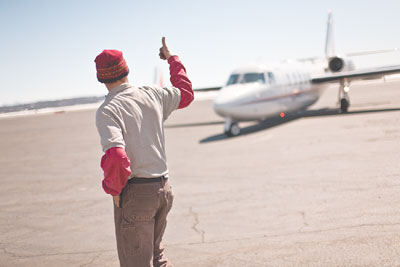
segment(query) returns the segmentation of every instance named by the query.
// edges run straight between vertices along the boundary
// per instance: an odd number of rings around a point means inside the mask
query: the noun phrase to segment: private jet
[[[397,49],[371,51],[354,53],[343,56],[336,54],[333,39],[333,22],[332,13],[329,11],[325,48],[325,57],[317,57],[290,61],[274,66],[261,65],[249,66],[236,69],[231,74],[226,85],[220,89],[218,94],[214,101],[213,106],[216,113],[225,118],[224,133],[228,136],[236,136],[240,134],[239,121],[261,121],[273,117],[283,117],[287,114],[294,113],[305,110],[317,101],[327,86],[331,83],[339,84],[338,100],[340,111],[344,113],[349,111],[350,103],[350,83],[355,80],[376,79],[382,78],[383,76],[400,72],[400,65],[356,70],[353,62],[349,57],[361,55],[389,52]]]

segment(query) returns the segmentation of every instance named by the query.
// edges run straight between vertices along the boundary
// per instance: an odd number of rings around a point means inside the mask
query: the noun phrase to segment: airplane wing
[[[391,49],[386,49],[376,50],[366,51],[356,52],[346,53],[342,56],[348,57],[352,57],[368,55],[377,54],[387,53],[394,52],[400,52],[399,48],[393,48]],[[296,59],[296,61],[305,62],[315,62],[323,60],[325,60],[325,58],[323,57],[313,56],[315,57],[302,58]]]
[[[217,87],[213,87],[201,88],[195,88],[192,90],[197,91],[216,91],[221,89],[223,87],[221,86]]]
[[[344,54],[349,57],[360,56],[366,55],[379,54],[384,53],[397,52],[400,50],[397,48],[394,48],[390,49],[385,49],[379,50],[365,51],[349,53]]]
[[[324,75],[314,77],[311,79],[311,83],[317,84],[331,82],[337,82],[347,78],[348,81],[359,80],[363,80],[378,79],[386,75],[400,73],[400,64],[395,66],[389,66],[376,68],[356,70],[354,71],[348,71],[335,73],[331,73]]]
[[[314,57],[304,58],[300,58],[296,59],[296,61],[303,62],[311,62],[313,63],[324,60],[326,58],[316,56]]]

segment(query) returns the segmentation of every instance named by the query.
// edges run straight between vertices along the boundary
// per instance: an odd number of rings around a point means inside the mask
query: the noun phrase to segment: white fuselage
[[[238,69],[232,73],[227,85],[221,89],[217,97],[214,101],[214,109],[216,113],[223,117],[234,121],[253,120],[262,120],[282,114],[290,113],[305,109],[317,101],[326,85],[315,85],[311,84],[311,75],[323,72],[325,64],[321,63],[317,64],[313,64],[309,62],[303,63],[295,62],[297,63],[285,63],[272,68],[268,68],[262,65]]]

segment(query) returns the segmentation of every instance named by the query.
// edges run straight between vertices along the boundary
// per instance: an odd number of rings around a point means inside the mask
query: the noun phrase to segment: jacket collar
[[[121,84],[117,86],[110,90],[108,94],[106,95],[106,99],[110,98],[114,96],[120,92],[131,87],[133,87],[128,83],[124,83],[122,84]]]

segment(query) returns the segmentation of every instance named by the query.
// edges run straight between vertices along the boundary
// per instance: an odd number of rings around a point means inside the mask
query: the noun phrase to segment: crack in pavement
[[[0,249],[4,251],[4,253],[11,255],[14,258],[19,258],[23,259],[28,258],[42,257],[51,256],[72,255],[87,254],[90,254],[97,253],[99,257],[101,253],[106,252],[110,252],[115,250],[104,250],[92,251],[74,252],[55,253],[44,254],[28,255],[19,255],[15,253],[9,251],[5,248],[0,248]]]
[[[4,253],[7,254],[11,255],[13,257],[21,257],[16,254],[7,250],[6,248],[1,248],[1,251],[2,249]]]
[[[308,227],[309,225],[307,222],[306,218],[306,214],[305,211],[300,211],[300,215],[302,218],[303,224],[299,230],[301,232],[302,232],[304,228]]]
[[[99,254],[95,255],[89,262],[81,265],[78,267],[82,267],[89,266],[91,264],[102,255],[101,254],[100,252]]]
[[[190,207],[189,210],[189,215],[192,215],[194,218],[194,223],[191,228],[192,229],[201,236],[201,243],[205,243],[205,231],[197,227],[200,223],[199,217],[197,213],[193,211],[192,207]]]
[[[275,234],[259,236],[249,237],[236,238],[228,239],[215,240],[206,242],[205,241],[201,242],[188,242],[184,243],[166,244],[167,245],[173,247],[171,246],[192,245],[196,245],[204,243],[207,244],[214,244],[219,243],[236,241],[251,240],[262,239],[269,238],[284,237],[292,236],[300,234],[301,235],[308,234],[321,233],[339,230],[358,228],[364,227],[368,227],[381,226],[381,227],[388,226],[400,226],[400,223],[371,223],[369,224],[352,225],[346,226],[318,230],[304,231],[299,231],[281,234]]]
[[[306,227],[310,225],[308,224],[306,219],[306,215],[305,211],[301,211],[300,214],[302,216],[304,227]]]

